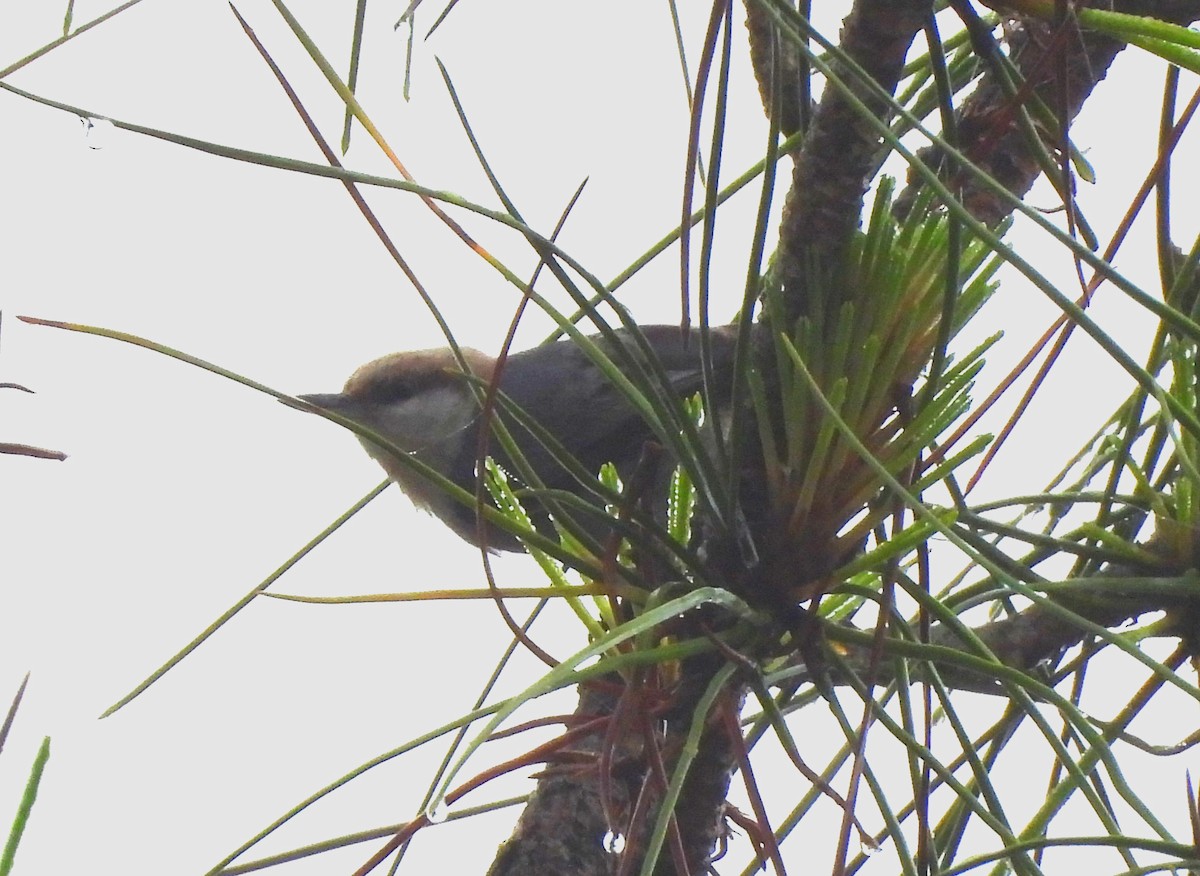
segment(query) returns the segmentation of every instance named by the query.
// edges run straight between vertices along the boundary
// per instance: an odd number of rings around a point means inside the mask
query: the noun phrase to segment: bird
[[[625,484],[636,475],[644,450],[658,438],[656,431],[576,340],[568,337],[513,354],[503,362],[478,350],[460,347],[461,358],[474,377],[467,377],[451,348],[396,352],[366,363],[351,374],[340,393],[298,395],[300,402],[339,415],[378,434],[395,447],[419,459],[468,493],[475,494],[478,474],[481,405],[471,382],[481,389],[496,379],[503,400],[491,410],[506,426],[530,470],[546,489],[574,494],[594,508],[603,509],[605,498],[596,481],[579,479],[511,410],[513,406],[555,440],[587,473],[595,475],[606,462],[612,462]],[[524,550],[522,541],[399,460],[394,449],[360,437],[364,449],[417,506],[432,514],[466,542],[493,552]],[[663,375],[667,397],[679,401],[700,392],[703,384],[700,329],[665,325],[638,326]],[[654,373],[630,329],[620,328],[587,338],[626,375]],[[709,329],[708,347],[713,378],[709,397],[724,405],[729,399],[736,333],[732,325]],[[659,459],[652,479],[653,507],[666,511],[666,485],[675,463]],[[554,538],[549,510],[527,493],[519,494],[536,530]],[[613,527],[602,513],[576,514],[571,515],[599,545]],[[493,437],[487,450],[520,489],[520,472]]]

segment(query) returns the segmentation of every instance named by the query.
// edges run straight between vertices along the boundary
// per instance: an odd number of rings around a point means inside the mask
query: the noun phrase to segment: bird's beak
[[[346,408],[349,399],[341,393],[327,393],[325,394],[304,394],[296,397],[301,400],[317,407],[338,411]]]
[[[308,405],[348,416],[353,401],[341,393],[332,393],[330,394],[307,394],[297,395],[294,400],[286,398],[280,399],[281,403],[298,410],[312,413]],[[305,403],[305,405],[297,404],[297,401]]]

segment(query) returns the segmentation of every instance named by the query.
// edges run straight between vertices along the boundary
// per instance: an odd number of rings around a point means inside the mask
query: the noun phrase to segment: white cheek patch
[[[375,408],[363,423],[381,437],[389,440],[395,449],[376,444],[368,439],[359,439],[365,450],[401,488],[416,506],[435,514],[458,533],[460,525],[457,516],[457,506],[438,488],[397,458],[397,450],[415,457],[445,476],[454,477],[452,470],[464,440],[460,435],[476,418],[476,407],[473,399],[464,394],[464,387],[447,386],[429,389],[414,397]],[[470,541],[473,535],[459,532]]]
[[[410,454],[436,447],[465,429],[475,420],[476,408],[474,400],[463,394],[462,387],[440,387],[422,392],[419,396],[381,407],[376,413],[375,422],[370,425],[383,436],[390,438],[394,444]],[[376,447],[375,452],[367,451],[377,458],[381,449]]]

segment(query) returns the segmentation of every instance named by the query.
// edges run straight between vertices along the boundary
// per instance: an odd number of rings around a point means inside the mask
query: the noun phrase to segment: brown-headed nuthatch
[[[655,434],[636,409],[575,341],[561,340],[512,355],[504,363],[497,386],[507,401],[494,407],[531,469],[547,489],[573,493],[594,506],[602,504],[593,484],[589,487],[562,465],[534,434],[506,412],[515,406],[554,438],[593,477],[605,462],[612,462],[626,482],[633,475],[645,446]],[[476,488],[481,404],[449,348],[390,354],[360,367],[349,379],[341,393],[298,396],[302,400],[367,427],[473,494]],[[395,452],[363,439],[365,449],[417,505],[430,512],[468,542],[497,550],[521,550],[520,542],[511,534],[489,523],[480,528],[474,508],[453,499],[395,457]],[[676,401],[701,391],[701,337],[695,328],[685,335],[677,326],[640,327]],[[715,385],[709,388],[718,403],[728,400],[735,334],[728,326],[708,334]],[[618,330],[605,337],[590,338],[623,373],[647,360],[626,330]],[[495,378],[497,361],[477,350],[460,349],[480,389]],[[487,451],[511,474],[517,474],[493,437]],[[544,511],[526,506],[537,527],[551,537]],[[575,515],[593,536],[604,536],[592,515]]]

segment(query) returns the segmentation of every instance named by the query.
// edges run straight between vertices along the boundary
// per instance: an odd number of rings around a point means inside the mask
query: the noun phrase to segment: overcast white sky
[[[101,325],[149,337],[289,392],[335,390],[356,365],[388,351],[441,344],[433,321],[337,183],[230,161],[116,130],[93,142],[78,118],[0,92],[3,285],[0,379],[30,386],[38,395],[0,392],[0,438],[65,450],[66,463],[0,457],[0,703],[32,669],[31,687],[0,765],[0,824],[5,824],[42,735],[53,736],[53,755],[17,867],[18,874],[201,872],[300,799],[357,764],[466,710],[507,638],[490,604],[318,607],[266,601],[254,604],[132,705],[100,722],[96,717],[377,483],[381,475],[346,433],[215,376],[128,345],[16,323],[16,313]],[[666,4],[529,2],[465,4],[415,56],[411,103],[400,98],[405,35],[390,28],[404,4],[370,7],[360,99],[419,182],[495,206],[436,72],[435,55],[445,62],[487,155],[531,225],[548,231],[582,179],[590,182],[560,241],[603,279],[612,277],[677,223],[688,117]],[[11,84],[109,116],[244,148],[321,162],[318,151],[224,4],[149,1],[11,76]],[[478,555],[391,489],[275,586],[285,593],[344,594],[479,585]],[[516,292],[407,194],[368,190],[368,199],[465,344],[496,351],[517,301]],[[1075,130],[1111,193],[1090,203],[1104,238],[1145,170],[1144,137],[1153,132],[1161,70],[1130,58],[1139,69]],[[377,772],[269,848],[411,817],[443,745],[428,755]],[[413,846],[412,871],[482,872],[515,814],[510,812],[430,831]],[[237,4],[290,77],[331,142],[341,137],[341,107],[264,1]],[[740,297],[757,190],[749,190],[722,214],[714,317],[728,318]],[[765,126],[744,57],[740,22],[726,171],[740,174],[760,152]],[[643,322],[677,320],[678,256],[672,249],[627,285],[623,296]],[[31,3],[0,13],[0,67],[56,36],[62,11]],[[1100,423],[1071,380],[1059,377],[1038,404],[1070,447]],[[294,10],[340,71],[345,69],[353,11],[345,4],[304,3]],[[1036,293],[1014,286],[1000,314],[1011,334],[997,357],[1014,357],[1049,318]],[[1060,458],[1028,431],[1015,437],[1018,466],[999,487],[1038,489]],[[455,216],[520,276],[536,262],[517,235],[462,213]],[[390,169],[359,127],[346,165],[388,175]],[[581,646],[577,624],[544,625],[540,638],[563,655]],[[1104,319],[1136,329],[1149,323],[1111,294],[1099,304]],[[367,858],[366,847],[285,873],[343,872]],[[1152,284],[1145,222],[1123,267]],[[683,10],[693,72],[708,11]],[[524,560],[499,561],[502,584],[536,582]],[[518,345],[543,338],[549,322],[532,312]],[[805,835],[828,831],[838,814],[829,803]],[[1046,256],[1069,285],[1070,260],[1050,245]],[[525,659],[503,690],[518,690],[534,666]],[[470,804],[526,788],[516,783],[466,800]],[[104,8],[76,3],[76,22],[92,18]],[[1114,393],[1128,386],[1113,369]],[[813,731],[812,746],[835,744]]]

